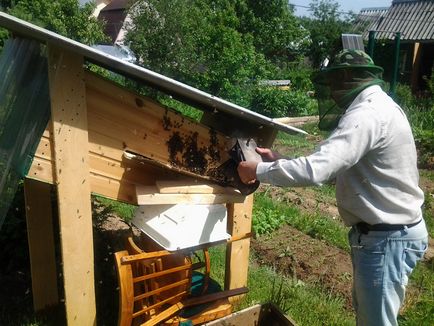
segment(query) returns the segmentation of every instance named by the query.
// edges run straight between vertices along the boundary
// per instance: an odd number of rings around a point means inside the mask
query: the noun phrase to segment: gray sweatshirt
[[[337,127],[312,155],[289,160],[282,159],[274,162],[258,163],[256,174],[259,181],[281,186],[303,186],[320,185],[336,177],[336,196],[339,212],[346,225],[353,225],[362,221],[372,224],[384,223],[391,224],[409,224],[420,220],[422,216],[421,209],[424,199],[423,191],[418,187],[419,179],[415,144],[409,123],[403,111],[379,86],[371,86],[362,91],[355,99],[342,117]]]

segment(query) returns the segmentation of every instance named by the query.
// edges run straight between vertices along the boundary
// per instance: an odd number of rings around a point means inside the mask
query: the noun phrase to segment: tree
[[[311,42],[307,54],[312,61],[314,68],[318,68],[326,57],[332,57],[342,49],[341,34],[351,30],[355,16],[351,13],[343,13],[339,11],[339,4],[331,0],[313,0],[310,4],[310,9],[312,13],[312,18],[305,17],[302,19],[303,25],[310,33]]]
[[[144,66],[181,81],[242,105],[248,106],[251,100],[249,89],[258,79],[279,78],[283,76],[282,70],[288,62],[296,60],[300,52],[300,45],[307,34],[300,26],[291,9],[285,0],[174,0],[168,1],[149,0],[137,2],[131,9],[132,19],[127,36],[127,42]]]
[[[307,31],[301,28],[300,20],[294,16],[293,7],[289,5],[287,0],[247,0],[239,13],[241,24],[240,28],[242,33],[250,33],[253,37],[256,50],[261,53],[275,64],[279,65],[289,61],[297,61],[302,53],[308,35]]]
[[[95,3],[88,3],[81,7],[78,0],[59,0],[55,1],[47,0],[18,0],[16,1],[2,1],[1,5],[10,9],[6,10],[12,15],[75,40],[87,44],[93,44],[107,40],[103,32],[103,24],[91,15],[95,7]]]
[[[166,1],[151,0],[137,2],[132,8],[132,23],[129,27],[126,41],[144,66],[219,96],[236,101],[240,104],[247,104],[240,89],[240,85],[244,85],[260,76],[266,75],[269,67],[263,55],[255,50],[252,34],[244,34],[239,31],[240,21],[235,10],[239,1],[219,0],[215,1],[197,0],[178,0]]]

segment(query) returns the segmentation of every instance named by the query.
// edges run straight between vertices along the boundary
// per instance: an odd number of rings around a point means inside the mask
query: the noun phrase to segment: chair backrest
[[[139,324],[150,320],[161,312],[184,299],[190,294],[190,290],[193,270],[199,268],[205,268],[205,283],[202,290],[205,291],[209,277],[210,267],[208,250],[204,250],[203,261],[193,263],[190,255],[179,253],[169,252],[165,250],[149,252],[145,252],[129,238],[127,244],[127,250],[115,253],[116,264],[118,272],[119,292],[119,325],[123,326]]]

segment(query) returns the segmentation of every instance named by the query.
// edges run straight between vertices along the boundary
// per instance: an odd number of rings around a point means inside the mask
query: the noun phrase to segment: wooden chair
[[[233,295],[237,295],[248,292],[246,288],[201,295],[196,297],[190,296],[193,271],[197,268],[205,268],[205,278],[208,285],[210,266],[208,252],[204,253],[205,261],[193,263],[189,255],[162,250],[150,252],[145,252],[140,248],[129,237],[128,241],[127,250],[115,253],[116,264],[118,273],[119,291],[119,326],[142,325],[148,326],[157,325],[178,325],[181,321],[190,320],[195,325],[225,316],[231,313],[232,307],[227,298]],[[185,308],[206,303],[213,303],[205,309],[187,319],[179,316],[179,312]]]

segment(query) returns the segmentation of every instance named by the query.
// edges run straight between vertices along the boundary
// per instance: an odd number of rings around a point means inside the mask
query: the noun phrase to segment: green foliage
[[[293,206],[287,202],[273,201],[268,195],[266,190],[265,192],[255,193],[255,197],[253,217],[253,228],[256,233],[261,234],[266,234],[276,229],[284,223],[288,223],[299,230],[316,238],[324,240],[330,244],[345,250],[349,250],[347,238],[348,229],[332,218],[317,214],[307,215],[300,212],[297,207]]]
[[[240,0],[193,1],[185,0],[163,1],[152,0],[136,2],[134,9],[135,14],[130,25],[127,40],[142,64],[151,69],[217,96],[230,100],[245,107],[252,107],[252,97],[256,90],[256,81],[273,78],[287,79],[291,71],[296,71],[295,65],[292,70],[290,62],[300,62],[301,45],[306,37],[306,31],[299,27],[299,22],[285,0],[262,1]],[[309,82],[307,75],[298,74],[296,82],[306,88]]]
[[[251,109],[266,116],[273,118],[292,116],[304,116],[313,114],[316,110],[316,101],[306,95],[305,91],[291,90],[283,90],[271,87],[258,87],[252,98]]]
[[[213,94],[236,102],[242,105],[249,104],[248,94],[242,91],[244,86],[257,77],[266,75],[269,67],[263,55],[255,50],[252,34],[240,33],[237,28],[240,24],[235,7],[236,3],[223,0],[211,2],[202,0],[193,2],[186,0],[162,1],[151,0],[137,3],[135,13],[126,38],[144,66]]]
[[[396,95],[396,101],[399,103],[406,113],[412,127],[415,141],[419,151],[419,159],[421,167],[424,167],[427,163],[434,155],[434,97],[423,98],[414,96],[411,91],[410,87],[406,85],[402,85],[398,84]]]
[[[434,325],[434,260],[429,261],[423,261],[418,263],[411,276],[410,281],[413,290],[406,295],[406,305],[402,314],[399,318],[399,325],[403,326],[430,325]]]
[[[294,65],[289,65],[286,77],[291,81],[291,87],[300,90],[305,91],[309,91],[313,90],[313,85],[311,77],[312,73],[312,69],[301,64],[292,64]]]
[[[127,223],[131,221],[134,215],[135,211],[137,207],[134,205],[129,204],[99,196],[95,196],[95,206],[96,210],[94,210],[93,215],[98,217],[99,212],[99,220],[106,219],[109,215],[113,213],[123,219]]]
[[[240,308],[250,307],[255,304],[260,303],[273,302],[299,325],[319,326],[326,325],[354,325],[354,316],[344,309],[344,300],[317,286],[305,283],[297,279],[283,276],[279,274],[270,267],[251,264],[249,269],[248,282],[249,291],[245,298],[240,304]]]
[[[181,113],[185,116],[190,118],[195,121],[199,122],[202,117],[203,113],[203,111],[194,108],[186,104],[173,99],[173,98],[169,97],[159,98],[159,102],[164,105],[173,109]]]
[[[332,0],[313,0],[310,4],[310,9],[312,14],[312,18],[304,17],[301,24],[310,32],[311,43],[306,53],[312,61],[314,68],[318,68],[326,57],[332,57],[342,49],[341,36],[342,33],[347,33],[353,29],[353,24],[355,16],[352,14],[342,14],[340,11],[339,4]]]
[[[263,207],[259,207],[253,211],[253,230],[258,234],[268,234],[275,230],[279,227],[286,222],[286,218],[284,214],[272,208]]]
[[[92,3],[88,3],[81,7],[78,0],[60,0],[56,1],[46,0],[18,0],[16,1],[9,1],[8,5],[9,7],[8,13],[24,20],[35,24],[60,34],[86,44],[93,44],[99,42],[106,41],[107,39],[103,32],[102,23],[91,15],[96,4]]]
[[[253,35],[253,40],[256,50],[261,53],[274,64],[278,66],[284,65],[289,61],[298,61],[307,40],[308,35],[307,31],[301,28],[298,18],[294,17],[293,8],[284,0],[249,0],[245,1],[238,1],[237,14],[240,19],[240,26],[239,30],[243,33]]]

